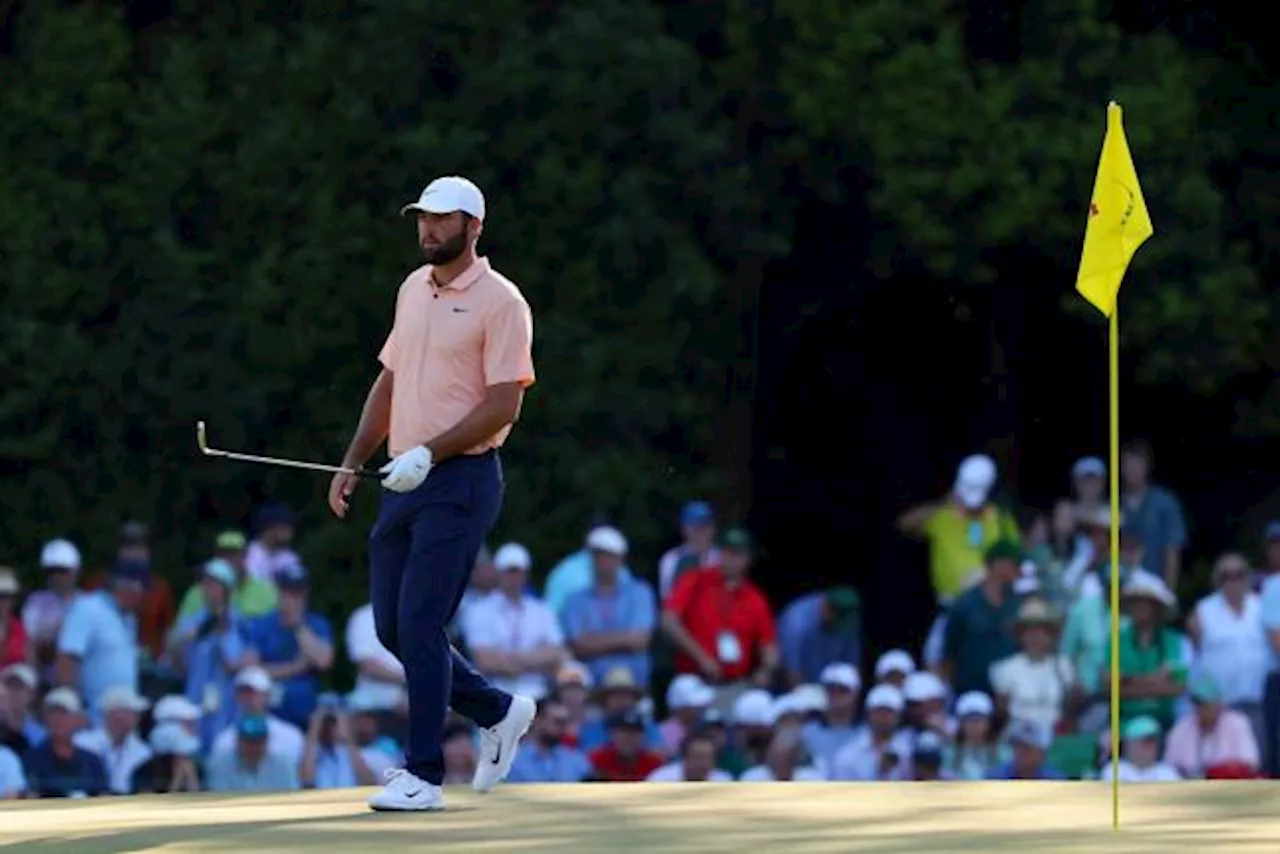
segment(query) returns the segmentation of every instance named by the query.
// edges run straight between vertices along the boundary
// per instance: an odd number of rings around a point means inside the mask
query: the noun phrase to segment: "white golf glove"
[[[387,476],[380,482],[386,489],[400,493],[409,492],[419,487],[426,478],[433,464],[431,451],[427,447],[420,445],[396,457],[378,470]]]

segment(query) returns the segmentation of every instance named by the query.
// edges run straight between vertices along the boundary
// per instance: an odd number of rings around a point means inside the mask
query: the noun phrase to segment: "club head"
[[[204,421],[197,421],[196,426],[196,437],[199,450],[204,454],[208,455],[208,447],[206,437],[206,429]]]

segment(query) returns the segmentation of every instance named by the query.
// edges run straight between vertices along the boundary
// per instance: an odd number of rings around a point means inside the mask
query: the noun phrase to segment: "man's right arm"
[[[916,536],[920,535],[928,521],[941,509],[943,502],[939,501],[918,506],[907,511],[900,516],[897,521],[897,527],[900,532],[907,535]]]
[[[373,383],[366,398],[356,430],[342,462],[343,467],[358,468],[364,465],[389,435],[393,381],[393,373],[384,367]]]

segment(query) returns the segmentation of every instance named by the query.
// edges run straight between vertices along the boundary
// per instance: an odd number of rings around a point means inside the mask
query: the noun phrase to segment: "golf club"
[[[327,473],[351,473],[363,478],[380,479],[384,476],[372,469],[355,469],[318,463],[246,454],[211,448],[207,442],[205,421],[197,421],[196,426],[197,445],[204,456],[218,457],[245,462],[294,468]]]

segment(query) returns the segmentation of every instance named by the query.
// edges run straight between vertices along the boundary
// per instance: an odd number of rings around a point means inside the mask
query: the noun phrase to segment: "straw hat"
[[[1013,627],[1015,632],[1019,632],[1024,629],[1033,626],[1041,626],[1051,629],[1056,629],[1059,621],[1054,611],[1044,600],[1032,597],[1026,600],[1019,608]]]

